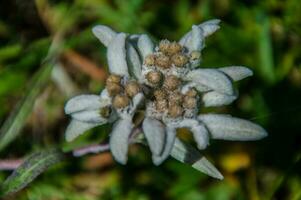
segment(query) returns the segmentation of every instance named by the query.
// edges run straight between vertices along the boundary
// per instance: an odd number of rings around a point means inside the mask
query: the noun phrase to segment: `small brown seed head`
[[[157,111],[161,112],[165,112],[166,111],[168,107],[168,103],[167,100],[164,99],[162,100],[155,101],[155,107]]]
[[[155,63],[158,67],[165,68],[169,68],[171,64],[170,59],[169,57],[163,54],[160,54],[156,56],[156,60]]]
[[[197,95],[197,91],[194,89],[192,88],[188,90],[185,95],[191,97],[196,97]]]
[[[112,109],[111,111],[111,107],[107,106],[102,108],[101,107],[100,114],[101,116],[105,118],[108,118],[110,116]]]
[[[170,93],[168,98],[169,104],[170,105],[175,105],[173,104],[180,105],[183,101],[183,95],[179,92],[178,91]]]
[[[130,101],[129,97],[125,95],[124,95],[119,94],[115,96],[113,100],[113,104],[114,108],[118,109],[123,108],[129,105]]]
[[[122,87],[117,83],[112,82],[108,83],[106,87],[108,92],[110,96],[114,96],[118,94],[122,91]]]
[[[174,118],[179,117],[181,116],[183,112],[183,108],[179,105],[171,105],[170,107],[169,105],[168,113],[170,117]]]
[[[184,108],[192,109],[196,107],[197,105],[197,99],[194,97],[185,96],[183,104]]]
[[[115,83],[120,83],[121,79],[121,76],[112,74],[112,75],[109,76],[106,81],[106,84]]]
[[[146,56],[144,60],[144,64],[148,66],[152,66],[155,65],[156,61],[156,56],[153,54],[149,54],[151,55]]]
[[[134,97],[137,93],[139,93],[141,88],[140,87],[140,86],[137,82],[133,81],[131,82],[130,82],[125,86],[125,90],[126,94],[130,97]]]
[[[146,78],[150,83],[155,85],[159,84],[162,80],[163,76],[162,78],[162,73],[157,71],[151,71],[147,73]]]
[[[162,89],[159,89],[154,91],[154,95],[156,99],[157,100],[161,100],[166,99],[167,95],[166,91]]]
[[[168,90],[172,90],[172,91],[178,88],[178,87],[181,83],[181,80],[177,77],[173,75],[170,75],[166,77],[164,81],[164,87]]]
[[[173,64],[178,67],[183,67],[188,61],[188,59],[186,55],[179,53],[174,55],[173,55],[171,59]]]
[[[200,59],[201,55],[202,54],[198,51],[192,51],[190,55],[190,57],[192,60],[196,60]]]
[[[170,43],[167,54],[170,55],[176,54],[181,52],[182,50],[182,46],[176,42],[171,42],[173,43]]]
[[[166,39],[165,40],[161,40],[159,44],[159,50],[164,53],[167,53],[169,49],[170,43],[170,41]]]

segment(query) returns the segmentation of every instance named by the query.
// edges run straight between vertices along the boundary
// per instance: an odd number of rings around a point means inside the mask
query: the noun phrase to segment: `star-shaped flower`
[[[236,140],[243,141],[260,139],[268,135],[262,127],[249,121],[221,114],[199,114],[201,107],[229,105],[239,96],[233,87],[233,82],[238,81],[252,75],[252,71],[246,67],[238,66],[233,66],[214,69],[199,67],[201,62],[201,52],[204,47],[204,39],[219,29],[219,20],[211,20],[199,25],[193,25],[191,31],[186,34],[177,42],[171,42],[167,40],[162,40],[156,45],[146,34],[136,35],[131,35],[124,33],[118,33],[106,26],[100,25],[93,28],[93,33],[107,48],[107,56],[110,74],[106,82],[106,88],[98,95],[80,95],[69,100],[65,107],[65,113],[71,115],[72,119],[66,131],[66,140],[70,141],[91,128],[107,123],[114,123],[110,138],[110,149],[116,161],[123,164],[127,163],[127,156],[129,140],[135,126],[133,120],[134,115],[139,111],[144,111],[143,123],[138,124],[142,129],[151,151],[154,164],[159,165],[168,157],[176,141],[176,129],[181,128],[188,128],[192,134],[200,150],[205,149],[209,144],[210,139]]]

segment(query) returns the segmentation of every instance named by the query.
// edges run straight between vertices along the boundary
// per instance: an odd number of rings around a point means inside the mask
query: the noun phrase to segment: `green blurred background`
[[[103,87],[107,73],[106,50],[92,34],[91,29],[96,24],[106,24],[118,31],[132,33],[148,33],[155,39],[165,38],[177,40],[194,25],[209,19],[217,18],[222,20],[221,29],[207,39],[203,57],[203,67],[220,67],[228,65],[242,65],[250,67],[254,72],[254,76],[238,83],[240,98],[229,106],[211,110],[220,113],[228,113],[234,116],[245,118],[260,124],[270,133],[263,141],[246,142],[212,141],[210,147],[203,152],[221,171],[226,178],[222,181],[216,180],[197,171],[186,165],[169,158],[161,167],[152,166],[149,149],[135,144],[130,150],[129,162],[125,167],[115,163],[112,159],[110,153],[99,154],[70,159],[50,169],[39,177],[25,189],[5,199],[55,200],[138,199],[144,200],[151,199],[208,200],[249,199],[255,200],[282,199],[296,200],[301,199],[301,18],[301,4],[299,0],[172,0],[162,1],[130,0],[12,0],[0,2],[0,124],[4,123],[14,109],[22,112],[12,130],[12,135],[20,133],[16,139],[13,135],[7,144],[1,146],[0,160],[21,158],[34,151],[59,144],[67,148],[103,141],[108,135],[110,127],[104,126],[93,130],[70,145],[64,144],[63,132],[69,120],[63,113],[64,102],[71,96],[82,93],[98,93]],[[53,69],[52,73],[41,71],[48,61],[47,56],[54,59],[49,62]],[[0,174],[1,183],[11,172],[2,170]],[[33,107],[27,106],[25,102],[35,102]],[[49,48],[55,44],[59,44],[59,48]],[[18,103],[25,96],[23,103]]]

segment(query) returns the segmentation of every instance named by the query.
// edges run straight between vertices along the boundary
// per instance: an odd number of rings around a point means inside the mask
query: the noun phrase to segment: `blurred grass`
[[[110,156],[106,158],[106,166],[103,159],[91,156],[74,159],[52,169],[41,176],[26,189],[7,199],[142,199],[267,199],[301,199],[301,186],[300,171],[301,163],[299,157],[301,153],[300,143],[301,105],[301,5],[299,0],[280,1],[276,0],[251,1],[247,0],[176,0],[156,1],[134,0],[125,1],[119,0],[67,0],[31,0],[27,1],[13,0],[0,3],[0,124],[2,125],[20,99],[26,94],[25,90],[33,74],[39,70],[55,34],[64,25],[66,32],[63,51],[59,60],[74,85],[80,89],[79,93],[98,93],[103,86],[103,80],[95,78],[84,69],[87,62],[78,62],[75,68],[73,58],[64,54],[71,49],[90,63],[93,69],[103,73],[106,69],[105,49],[91,33],[91,27],[97,24],[106,24],[119,31],[133,33],[147,32],[155,39],[164,38],[177,39],[193,25],[216,17],[222,20],[222,26],[219,32],[208,38],[203,55],[204,59],[203,66],[214,67],[229,65],[246,65],[254,70],[255,76],[239,83],[240,98],[231,106],[215,110],[250,119],[259,123],[266,128],[270,135],[263,141],[246,143],[214,141],[204,153],[219,167],[225,176],[225,180],[219,181],[211,179],[189,167],[175,161],[170,160],[159,167],[152,166],[147,148],[135,146],[131,149],[129,163],[126,167],[115,164]],[[35,150],[63,142],[63,133],[68,120],[63,113],[63,106],[68,96],[60,91],[57,82],[50,82],[39,94],[20,136],[0,152],[0,158],[20,158]],[[88,135],[75,142],[83,144],[104,139],[111,127],[105,126],[94,130]],[[0,171],[0,182],[9,174]]]

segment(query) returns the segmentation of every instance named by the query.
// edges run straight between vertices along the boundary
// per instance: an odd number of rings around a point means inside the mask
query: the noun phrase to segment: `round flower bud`
[[[155,65],[156,60],[156,56],[153,54],[149,54],[151,55],[147,55],[144,60],[144,64],[148,66],[152,66]]]
[[[192,60],[196,60],[200,59],[201,55],[202,54],[198,51],[192,51],[190,55],[190,57]]]
[[[194,89],[192,88],[188,90],[185,95],[191,97],[196,97],[197,95],[197,91]]]
[[[183,67],[188,61],[188,59],[186,55],[179,53],[174,55],[173,55],[171,59],[173,64],[178,67]]]
[[[161,100],[166,99],[167,95],[166,91],[162,89],[159,89],[154,91],[154,95],[156,99],[157,100]]]
[[[125,90],[126,94],[130,97],[133,97],[138,93],[140,92],[140,85],[136,82],[132,81],[134,82],[130,82],[125,86]]]
[[[169,116],[173,118],[179,117],[181,116],[183,112],[183,108],[179,105],[171,105],[170,107],[169,105],[168,114]]]
[[[184,98],[183,107],[185,108],[192,109],[196,107],[197,105],[197,101],[195,97],[193,97],[185,96]]]
[[[155,85],[159,84],[162,80],[162,76],[161,72],[155,71],[151,71],[146,74],[146,78],[150,83]]]
[[[107,84],[106,88],[110,96],[114,96],[118,94],[122,91],[122,87],[117,83],[116,83],[111,82]]]
[[[121,76],[112,74],[112,75],[109,76],[106,80],[106,84],[115,83],[120,83],[121,79]]]
[[[162,53],[167,53],[169,49],[170,41],[166,39],[165,40],[161,40],[159,44],[159,51],[164,52]]]
[[[111,107],[107,106],[102,108],[101,107],[100,114],[103,118],[108,118],[110,116],[112,109],[111,111]]]
[[[173,75],[170,75],[166,77],[164,81],[164,87],[169,90],[174,90],[178,88],[178,87],[181,83],[180,79],[177,77]]]
[[[157,55],[155,63],[158,67],[165,68],[169,68],[171,64],[170,59],[169,57],[163,54],[158,54],[160,55]]]
[[[114,108],[118,109],[123,108],[124,108],[129,105],[130,101],[129,97],[125,95],[121,95],[119,94],[118,96],[117,94],[113,100],[113,104]]]
[[[170,55],[176,54],[181,52],[182,50],[182,46],[176,42],[171,42],[173,43],[170,43],[167,54]]]
[[[168,100],[170,105],[174,105],[175,104],[180,105],[182,103],[183,99],[183,95],[179,92],[174,92],[170,94],[169,95]]]
[[[167,110],[168,104],[167,100],[163,99],[161,100],[155,101],[155,107],[158,112],[165,112]]]

